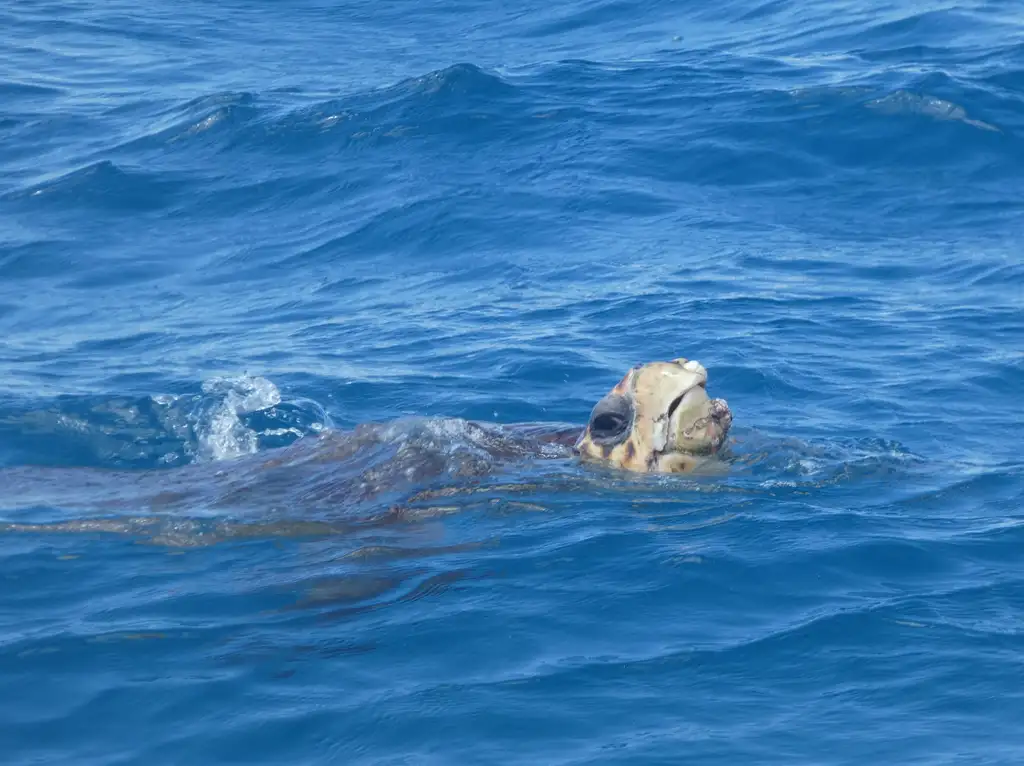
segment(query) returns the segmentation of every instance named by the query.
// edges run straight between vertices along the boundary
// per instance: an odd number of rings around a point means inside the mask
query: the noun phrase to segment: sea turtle
[[[700,362],[681,358],[635,365],[594,407],[585,426],[546,423],[490,424],[455,418],[414,417],[383,423],[366,423],[348,431],[330,430],[301,438],[291,445],[227,460],[141,471],[91,468],[23,466],[0,469],[0,511],[42,508],[108,513],[138,513],[230,514],[236,518],[251,519],[282,514],[336,519],[339,511],[367,519],[428,497],[440,497],[475,491],[472,483],[502,467],[523,461],[578,458],[582,463],[635,473],[685,473],[715,461],[732,424],[732,414],[724,399],[710,399],[706,391],[708,373]],[[72,522],[0,525],[0,529],[111,529],[122,522]]]

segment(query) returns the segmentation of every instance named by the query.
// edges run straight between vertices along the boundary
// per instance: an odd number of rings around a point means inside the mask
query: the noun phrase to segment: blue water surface
[[[1022,764],[1024,752],[1024,15],[1011,0],[733,0],[629,4],[611,0],[480,2],[18,0],[0,8],[0,753],[9,766],[33,764]],[[585,423],[592,406],[635,363],[683,356],[700,360],[735,414],[727,473],[645,478],[580,465],[559,445],[492,444],[470,423],[535,424],[540,434]]]

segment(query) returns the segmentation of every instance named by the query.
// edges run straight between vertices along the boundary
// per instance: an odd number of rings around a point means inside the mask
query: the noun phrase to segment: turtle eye
[[[627,435],[631,424],[633,413],[632,403],[628,398],[621,396],[609,396],[598,403],[591,415],[589,427],[591,436],[595,442],[606,444],[620,442]]]
[[[596,436],[603,437],[613,436],[624,430],[627,424],[625,417],[619,413],[606,412],[598,415],[591,421],[591,430]]]

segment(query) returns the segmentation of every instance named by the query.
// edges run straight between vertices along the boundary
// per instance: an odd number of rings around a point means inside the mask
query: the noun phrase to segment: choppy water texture
[[[0,9],[0,714],[4,764],[434,763],[1019,764],[1024,758],[1024,441],[1024,22],[1013,2],[761,2],[374,3],[21,0]],[[687,477],[632,477],[576,465],[564,440],[631,364],[680,356],[699,359],[736,415],[726,473]]]

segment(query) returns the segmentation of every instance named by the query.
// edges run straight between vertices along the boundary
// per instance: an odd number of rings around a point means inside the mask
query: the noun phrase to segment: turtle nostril
[[[686,394],[684,393],[675,398],[670,404],[667,412],[667,416],[670,421],[675,411],[677,410]]]

